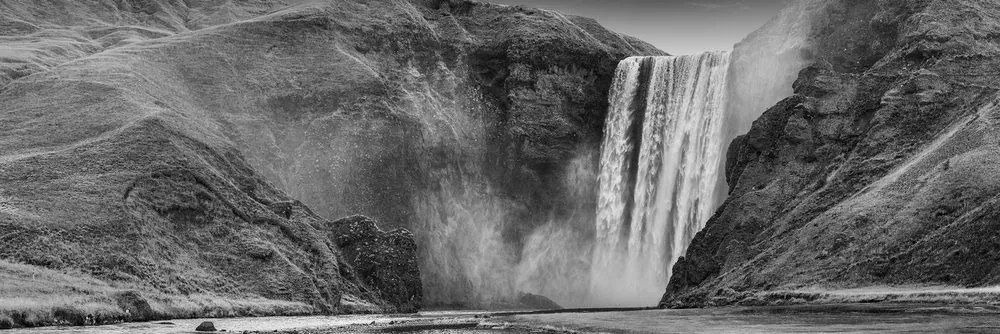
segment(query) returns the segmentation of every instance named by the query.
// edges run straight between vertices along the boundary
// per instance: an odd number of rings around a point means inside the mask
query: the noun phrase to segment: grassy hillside
[[[3,107],[0,111],[0,185],[0,224],[3,279],[0,313],[16,325],[98,322],[188,316],[404,311],[414,309],[411,296],[391,296],[408,304],[388,303],[353,267],[326,233],[328,222],[266,181],[245,159],[237,143],[241,136],[232,134],[231,119],[248,115],[228,115],[212,108],[213,99],[205,87],[236,67],[212,67],[207,58],[219,55],[236,60],[251,52],[259,55],[253,59],[267,65],[266,39],[281,43],[305,42],[285,37],[310,34],[315,22],[298,22],[297,12],[315,10],[307,6],[290,9],[284,14],[189,32],[180,27],[167,36],[99,50],[6,83],[0,91]],[[236,97],[256,97],[251,87],[220,87]],[[256,73],[263,85],[282,85],[266,73]],[[338,45],[316,45],[320,49],[302,57],[325,54]],[[36,48],[49,42],[35,32]],[[55,9],[43,6],[30,12],[50,13]],[[399,284],[419,285],[419,279]],[[134,303],[141,311],[130,310]]]
[[[346,1],[0,0],[0,184],[0,318],[19,326],[61,323],[83,323],[188,316],[412,311],[422,303],[412,240],[420,247],[423,279],[442,303],[465,302],[481,294],[479,284],[497,284],[474,270],[499,271],[457,251],[471,246],[490,256],[477,239],[453,233],[457,229],[480,231],[474,217],[449,215],[469,209],[453,205],[481,190],[520,204],[523,217],[546,217],[564,204],[546,195],[566,191],[556,180],[581,144],[598,142],[610,77],[617,60],[632,54],[662,54],[650,45],[605,30],[593,21],[552,12],[463,1]],[[412,228],[414,234],[396,231],[338,244],[343,227],[329,219],[356,214],[371,216],[388,226]],[[490,227],[517,246],[534,225],[498,224]],[[432,262],[435,251],[425,245],[451,250]]]

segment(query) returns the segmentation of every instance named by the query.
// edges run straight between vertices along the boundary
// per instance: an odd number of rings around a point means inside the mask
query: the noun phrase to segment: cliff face
[[[563,301],[579,297],[587,283],[579,277],[586,273],[595,208],[597,159],[611,82],[618,61],[628,56],[664,54],[646,43],[608,31],[590,19],[565,15],[551,11],[460,1],[435,1],[421,9],[421,14],[440,35],[443,43],[457,49],[460,55],[452,65],[456,84],[446,96],[465,96],[451,113],[464,116],[451,118],[444,126],[426,127],[422,135],[438,138],[435,142],[409,146],[406,150],[420,155],[421,167],[409,180],[419,180],[409,193],[419,199],[400,213],[410,217],[417,237],[423,242],[424,279],[433,303],[484,306],[507,303],[523,293],[540,293]],[[372,215],[384,214],[391,203],[381,203]],[[576,249],[569,255],[549,249]],[[441,139],[443,127],[449,133]]]
[[[437,303],[469,301],[482,285],[493,285],[489,272],[508,275],[479,258],[507,252],[488,249],[477,233],[490,232],[515,251],[539,216],[566,215],[572,205],[552,199],[572,190],[557,182],[580,148],[598,144],[611,76],[618,60],[632,54],[662,54],[647,44],[605,30],[593,21],[552,12],[463,1],[104,1],[11,1],[0,1],[0,88],[0,258],[12,284],[0,297],[32,301],[0,312],[23,324],[61,322],[57,307],[107,314],[106,318],[243,314],[413,310],[422,304],[420,284],[410,263],[420,261],[424,283],[443,296]],[[371,216],[391,227],[408,227],[415,233],[389,232],[342,243],[333,241],[343,231],[327,219],[356,214]],[[135,289],[152,307],[152,314],[128,312],[117,296]],[[486,219],[501,220],[488,210],[479,217],[458,215],[483,209],[517,207],[503,216],[526,224],[494,223],[488,230],[475,224]],[[372,261],[345,261],[344,252],[355,255],[374,251]],[[387,242],[397,255],[380,257],[378,242]],[[385,274],[385,263],[399,264],[400,272]],[[415,241],[420,259],[405,258]],[[42,302],[63,293],[70,302]],[[106,305],[95,311],[79,305]]]
[[[828,0],[818,5],[807,42],[812,65],[800,72],[793,95],[766,111],[747,134],[736,139],[730,147],[726,171],[731,190],[729,198],[694,241],[687,254],[676,266],[660,306],[690,306],[747,302],[757,292],[905,285],[987,286],[1000,283],[996,264],[1000,262],[996,232],[1000,225],[1000,212],[997,208],[1000,160],[997,129],[1000,52],[1000,4],[986,0],[930,1],[870,1]]]

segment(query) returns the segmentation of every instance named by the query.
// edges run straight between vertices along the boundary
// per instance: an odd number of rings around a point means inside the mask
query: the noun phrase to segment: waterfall
[[[728,52],[714,52],[698,55],[670,57],[631,57],[619,64],[611,90],[609,116],[602,146],[595,244],[591,273],[591,300],[596,304],[621,306],[656,303],[669,278],[670,270],[697,232],[701,230],[715,208],[721,161],[724,157],[724,129],[727,77],[730,57]]]

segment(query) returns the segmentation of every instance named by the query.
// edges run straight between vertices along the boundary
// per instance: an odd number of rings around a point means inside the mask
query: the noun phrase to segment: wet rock
[[[518,301],[522,306],[529,309],[546,310],[554,310],[563,309],[563,307],[558,304],[550,299],[544,296],[526,293],[522,294]]]
[[[199,332],[216,332],[217,330],[213,322],[210,322],[206,321],[197,326],[195,330]]]

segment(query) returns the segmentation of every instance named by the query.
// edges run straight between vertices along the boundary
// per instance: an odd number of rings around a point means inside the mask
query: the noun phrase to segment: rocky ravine
[[[795,95],[777,104],[756,121],[749,133],[736,139],[730,148],[726,171],[731,190],[730,197],[694,241],[685,258],[676,265],[661,306],[692,306],[755,302],[759,292],[907,285],[988,286],[1000,283],[1000,206],[1000,153],[998,91],[1000,87],[1000,4],[991,0],[880,1],[826,0],[816,8],[807,50],[813,64],[802,71],[794,85]]]
[[[520,206],[509,215],[523,217],[527,224],[498,226],[500,235],[516,246],[540,216],[564,215],[571,205],[553,200],[570,191],[557,181],[577,150],[596,147],[606,111],[606,94],[617,60],[633,54],[663,54],[645,43],[607,31],[592,20],[545,11],[464,1],[171,1],[50,1],[0,0],[0,151],[0,274],[7,283],[0,292],[0,322],[24,325],[100,322],[161,317],[332,312],[411,311],[421,305],[420,279],[412,265],[435,266],[421,277],[441,303],[468,301],[477,294],[468,266],[451,258],[428,261],[430,241],[463,239],[448,232],[463,227],[464,219],[444,224],[451,202],[470,196],[446,194],[473,185]],[[363,213],[393,227],[409,227],[414,235],[399,231],[381,235],[368,219],[333,222],[327,219]],[[462,244],[441,246],[454,252],[466,247],[482,248],[476,239]],[[358,225],[361,235],[338,226]],[[413,261],[414,241],[421,257]]]

